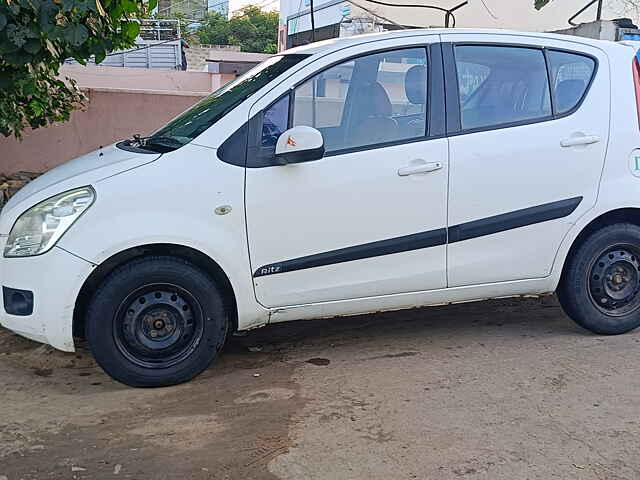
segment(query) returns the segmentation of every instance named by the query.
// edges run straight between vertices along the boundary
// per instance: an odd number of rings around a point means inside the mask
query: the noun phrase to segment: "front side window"
[[[265,110],[263,118],[262,137],[262,147],[275,147],[279,136],[288,128],[289,106],[289,96],[287,95],[276,102],[270,107]]]
[[[326,152],[330,153],[346,149],[363,147],[424,137],[427,133],[427,59],[426,50],[422,48],[413,48],[368,55],[336,65],[316,75],[296,88],[294,94],[292,126],[304,125],[316,128],[323,134]]]
[[[542,50],[531,48],[471,45],[455,46],[455,53],[461,111],[462,130],[476,129],[536,120],[550,117],[552,113],[545,57]]]
[[[163,152],[174,150],[190,142],[214,124],[250,96],[309,56],[308,55],[294,54],[272,57],[230,83],[222,87],[170,122],[145,140],[142,147],[151,150]]]
[[[584,95],[592,79],[595,69],[595,62],[592,58],[582,55],[567,52],[550,50],[548,53],[551,73],[551,81],[554,98],[555,109],[557,114],[564,114],[576,107]]]

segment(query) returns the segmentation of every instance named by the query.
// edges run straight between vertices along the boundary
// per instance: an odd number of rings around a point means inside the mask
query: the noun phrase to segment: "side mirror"
[[[281,134],[276,143],[275,155],[276,163],[280,165],[284,165],[294,163],[299,163],[321,159],[325,154],[324,141],[322,135],[317,129],[306,126],[298,126],[287,130]]]

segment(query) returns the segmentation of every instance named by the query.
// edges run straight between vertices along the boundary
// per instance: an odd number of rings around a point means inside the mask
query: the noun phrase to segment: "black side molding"
[[[374,257],[432,247],[446,244],[446,228],[382,240],[360,245],[343,248],[322,253],[306,256],[260,267],[254,274],[255,277],[287,272],[346,262]]]
[[[575,197],[568,199],[544,204],[465,223],[448,228],[443,228],[339,249],[283,261],[263,266],[255,270],[254,277],[258,277],[369,258],[433,247],[462,241],[569,216],[574,212],[584,197]]]
[[[517,228],[565,217],[574,212],[581,202],[584,197],[576,197],[564,200],[527,208],[474,221],[468,222],[455,226],[449,228],[449,243],[457,242],[497,233]]]

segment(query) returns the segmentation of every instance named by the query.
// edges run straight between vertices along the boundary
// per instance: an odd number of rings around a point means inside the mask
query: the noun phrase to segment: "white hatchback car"
[[[65,351],[74,351],[74,337],[86,337],[98,363],[115,379],[133,386],[169,385],[189,380],[212,363],[230,333],[288,320],[338,316],[498,297],[557,292],[567,313],[583,327],[600,334],[619,334],[640,326],[640,68],[632,46],[554,35],[498,31],[413,30],[322,42],[278,54],[202,101],[147,138],[136,137],[73,160],[45,174],[21,190],[2,211],[0,280],[3,290],[2,326]]]

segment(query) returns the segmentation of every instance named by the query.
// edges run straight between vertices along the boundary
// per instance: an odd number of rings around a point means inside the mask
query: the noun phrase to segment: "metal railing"
[[[578,24],[573,22],[577,17],[583,13],[593,5],[597,3],[599,5],[597,6],[596,21],[601,20],[602,16],[603,0],[592,0],[570,18],[569,17],[568,23],[573,26],[577,26]]]
[[[163,40],[173,40],[181,38],[181,30],[180,21],[176,19],[142,19],[140,22],[140,37],[144,40],[154,40],[158,41]]]

